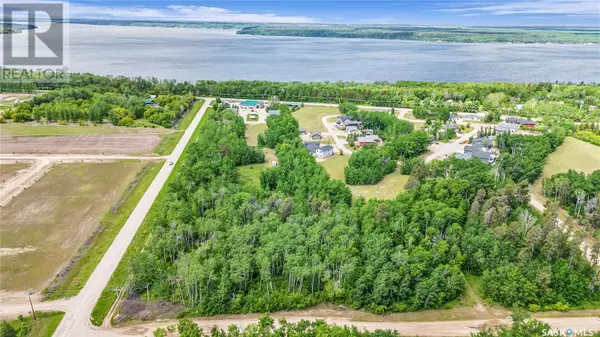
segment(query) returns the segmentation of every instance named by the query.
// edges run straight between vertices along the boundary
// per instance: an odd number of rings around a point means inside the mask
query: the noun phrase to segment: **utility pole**
[[[32,312],[32,316],[34,320],[37,320],[34,308],[33,307],[31,297],[32,293],[33,292],[29,291],[28,290],[27,295],[29,299],[30,304]]]

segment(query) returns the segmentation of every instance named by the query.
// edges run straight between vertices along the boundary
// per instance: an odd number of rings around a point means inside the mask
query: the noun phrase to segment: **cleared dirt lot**
[[[20,137],[6,136],[0,136],[0,153],[62,153],[60,154],[69,153],[73,154],[90,153],[131,154],[145,154],[152,153],[162,139],[159,135],[153,134],[101,134],[85,135],[56,136],[32,137],[18,136]]]
[[[30,289],[41,289],[65,261],[69,260],[86,239],[90,237],[99,224],[100,219],[119,199],[122,193],[145,163],[131,161],[127,162],[59,164],[32,186],[21,193],[0,211],[0,289],[8,291],[22,291]]]
[[[24,170],[31,165],[28,163],[13,163],[9,164],[0,164],[0,182],[4,182],[14,177],[20,173],[23,169]]]

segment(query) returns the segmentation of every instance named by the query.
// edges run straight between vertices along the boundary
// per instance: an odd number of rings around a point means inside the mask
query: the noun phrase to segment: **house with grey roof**
[[[320,158],[326,158],[334,155],[334,150],[333,146],[329,145],[327,145],[321,146],[320,142],[305,142],[304,144],[306,149],[315,157]]]
[[[300,135],[306,135],[308,133],[306,129],[302,128],[300,128],[299,131]]]
[[[380,137],[376,135],[369,135],[371,136],[357,137],[356,144],[359,146],[371,145],[380,143],[381,141]]]
[[[356,134],[360,132],[359,128],[358,127],[354,125],[350,125],[345,128],[345,131],[350,134]]]
[[[496,125],[495,126],[495,132],[498,133],[513,133],[517,131],[519,127],[519,125],[517,124],[512,124],[503,122]]]
[[[536,123],[535,121],[527,119],[524,119],[516,117],[507,117],[505,120],[506,123],[512,124],[516,124],[520,126],[523,126],[531,128],[535,127]]]

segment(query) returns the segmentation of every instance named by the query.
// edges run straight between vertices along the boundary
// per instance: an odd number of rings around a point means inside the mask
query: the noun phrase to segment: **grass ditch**
[[[15,332],[14,336],[25,337],[51,337],[54,333],[63,317],[66,313],[62,312],[36,312],[37,320],[33,320],[33,317],[29,316],[25,317],[21,316],[16,320],[12,320],[7,322]],[[5,332],[3,327],[2,336],[12,336],[11,332]]]
[[[102,258],[127,220],[129,216],[145,192],[160,170],[164,161],[147,163],[122,194],[119,200],[102,219],[98,227],[83,245],[65,268],[57,275],[53,281],[44,291],[45,299],[50,300],[77,295],[84,286],[95,268]]]
[[[136,253],[142,249],[148,239],[151,232],[150,221],[157,213],[161,211],[160,207],[167,196],[168,187],[176,175],[177,175],[187,156],[187,151],[184,150],[173,171],[162,188],[144,220],[135,235],[132,241],[111,277],[108,283],[94,307],[90,319],[92,324],[96,326],[100,326],[108,314],[117,297],[117,293],[116,289],[123,286],[126,282],[129,275],[129,262]],[[212,108],[208,108],[202,119],[196,128],[190,140],[190,143],[195,142],[199,135],[199,131],[206,120],[206,116],[213,112]]]

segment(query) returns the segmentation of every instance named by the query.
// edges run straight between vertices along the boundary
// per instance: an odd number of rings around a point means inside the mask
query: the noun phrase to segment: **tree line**
[[[600,122],[600,109],[595,109],[600,103],[600,88],[599,84],[543,83],[443,83],[406,81],[367,83],[345,82],[315,82],[311,83],[293,82],[248,81],[236,80],[219,82],[207,80],[202,80],[195,83],[169,80],[104,76],[88,74],[71,74],[69,83],[21,82],[3,83],[0,90],[6,92],[30,92],[41,89],[49,90],[64,87],[86,87],[91,85],[113,90],[126,95],[133,93],[181,95],[191,94],[198,96],[229,97],[263,99],[271,99],[274,95],[285,101],[337,103],[347,102],[377,106],[412,108],[423,109],[430,111],[448,109],[452,112],[484,112],[517,115],[527,117],[540,117],[559,116],[576,121]]]
[[[172,127],[177,119],[189,111],[194,102],[193,95],[160,95],[148,102],[149,98],[142,93],[123,93],[113,89],[108,89],[96,86],[87,86],[85,87],[69,87],[57,89],[34,97],[30,100],[18,103],[4,114],[16,122],[37,121],[63,121],[67,122],[88,121],[95,123],[101,123],[105,120],[109,120],[113,125],[122,126],[155,126]]]
[[[400,337],[401,335],[395,330],[379,330],[372,331],[360,330],[354,326],[339,326],[335,324],[329,324],[322,320],[290,322],[284,319],[279,319],[277,327],[273,318],[266,315],[242,329],[235,325],[228,326],[227,330],[214,328],[207,334],[195,323],[187,319],[182,319],[176,324],[163,328],[156,329],[153,333],[153,337],[172,337],[176,336],[185,337],[264,337],[287,336],[301,336],[310,337],[327,336],[350,337]],[[472,334],[472,337],[541,337],[549,335],[553,332],[549,324],[533,319],[516,319],[517,315],[513,315],[513,324],[509,326],[500,326],[496,328],[486,328],[479,332]]]

